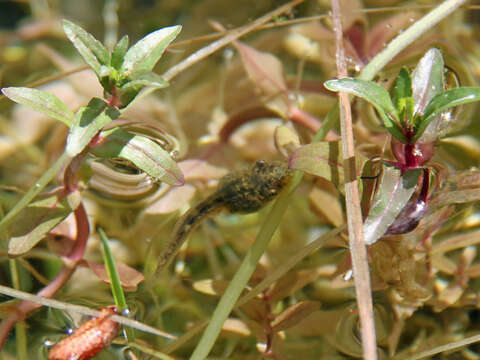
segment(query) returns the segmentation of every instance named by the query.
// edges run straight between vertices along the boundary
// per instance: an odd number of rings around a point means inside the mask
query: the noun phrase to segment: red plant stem
[[[84,253],[89,234],[89,226],[86,212],[82,202],[74,212],[77,225],[77,235],[74,246],[64,261],[64,265],[55,278],[50,283],[36,294],[48,298],[53,297],[63,286],[70,278],[75,270]],[[41,307],[40,304],[28,301],[22,301],[17,307],[14,312],[5,318],[0,324],[0,350],[3,346],[9,333],[16,322],[24,320],[28,314]]]
[[[289,117],[291,121],[299,124],[305,127],[315,133],[320,129],[321,123],[319,119],[304,111],[295,106],[291,106],[289,110]]]

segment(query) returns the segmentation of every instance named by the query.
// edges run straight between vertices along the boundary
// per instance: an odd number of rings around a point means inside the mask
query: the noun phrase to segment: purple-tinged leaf
[[[372,206],[363,226],[364,235],[366,244],[370,245],[374,243],[384,235],[389,227],[404,208],[415,191],[417,187],[418,180],[422,169],[416,169],[407,171],[402,175],[399,169],[389,166],[385,166],[383,171],[381,183],[379,189],[374,198]]]
[[[106,158],[119,157],[130,161],[141,170],[148,174],[156,181],[162,181],[170,185],[184,185],[184,178],[182,173],[176,162],[172,158],[160,145],[146,137],[140,135],[136,135],[118,128],[102,132],[102,139],[103,145],[93,148],[92,151],[95,155]]]
[[[70,128],[76,117],[71,110],[56,96],[33,88],[17,87],[2,88],[3,94],[10,99],[20,104],[26,105],[39,112],[62,122]]]
[[[300,170],[312,175],[318,176],[326,179],[337,185],[344,183],[344,177],[343,158],[339,142],[318,142],[302,146],[292,153],[289,162],[289,167],[293,169]]]
[[[182,27],[179,25],[166,27],[153,32],[144,37],[131,47],[124,56],[122,65],[120,71],[124,77],[133,76],[152,71],[155,65],[161,57],[169,44],[176,38]]]
[[[27,253],[53,229],[57,225],[67,217],[73,210],[69,205],[67,198],[59,199],[58,195],[54,195],[47,198],[30,203],[17,217],[18,221],[13,224],[11,230],[11,237],[8,247],[8,254],[11,256],[18,256]]]

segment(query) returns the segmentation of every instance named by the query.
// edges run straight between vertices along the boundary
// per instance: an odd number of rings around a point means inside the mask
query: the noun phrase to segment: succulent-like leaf
[[[18,256],[26,253],[30,250],[40,241],[57,225],[67,217],[73,210],[69,205],[67,198],[59,199],[57,194],[47,198],[39,200],[29,204],[17,217],[17,220],[12,227],[11,232],[12,237],[8,246],[8,253],[12,256]]]
[[[337,185],[344,183],[344,177],[343,158],[339,142],[318,142],[305,145],[293,152],[290,158],[289,166],[293,169],[301,170],[310,174],[325,178]]]
[[[115,69],[120,70],[121,66],[122,66],[124,57],[128,49],[129,43],[129,39],[128,35],[124,35],[116,45],[112,53],[111,58],[111,64]]]
[[[168,152],[155,142],[144,136],[132,134],[118,128],[102,132],[103,145],[92,149],[92,153],[98,156],[107,158],[118,157],[123,158],[132,162],[136,166],[157,181],[162,181],[171,185],[182,185],[184,182],[183,174],[176,163],[171,157]]]
[[[109,106],[102,100],[98,98],[93,98],[86,107],[83,107],[77,112],[75,122],[71,129],[67,139],[66,151],[71,157],[75,156],[85,149],[96,134],[107,124],[111,121],[119,117],[120,113],[117,109]]]
[[[329,90],[337,92],[343,92],[357,96],[367,101],[375,107],[386,127],[391,134],[401,142],[405,143],[406,139],[401,129],[397,123],[399,120],[394,106],[387,90],[374,82],[357,79],[345,78],[340,79],[328,80],[323,84]]]
[[[430,122],[443,112],[457,106],[473,102],[480,101],[480,87],[461,87],[448,90],[436,95],[426,106],[424,110],[424,117],[420,123],[415,135],[414,140],[416,140],[420,138]]]
[[[121,73],[127,76],[133,76],[138,73],[144,73],[152,71],[155,65],[160,58],[167,47],[176,37],[181,30],[181,25],[177,25],[160,29],[148,35],[140,40],[128,50],[124,57],[122,66],[121,67]]]
[[[64,31],[66,35],[86,62],[99,77],[100,71],[100,67],[103,65],[110,65],[110,55],[107,49],[96,39],[89,33],[79,26],[67,20],[63,20],[62,25]]]
[[[74,121],[75,116],[71,110],[56,96],[36,89],[21,87],[9,87],[2,89],[3,94],[7,97],[16,102],[30,107],[35,110],[41,113],[56,119],[70,127]]]
[[[403,209],[417,188],[417,183],[422,169],[415,169],[407,171],[402,174],[400,170],[394,167],[389,166],[385,166],[380,187],[374,198],[372,206],[363,226],[364,235],[366,244],[371,245],[384,235],[388,228],[394,221]]]
[[[425,108],[432,98],[440,93],[444,90],[444,76],[443,72],[444,68],[444,62],[440,51],[436,48],[432,48],[421,58],[416,67],[412,73],[412,85],[414,101],[415,105],[414,110],[415,114],[423,114]]]

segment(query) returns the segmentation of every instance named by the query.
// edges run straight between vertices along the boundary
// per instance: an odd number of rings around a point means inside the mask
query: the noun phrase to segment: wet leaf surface
[[[373,204],[363,226],[365,242],[370,245],[374,243],[385,234],[388,228],[394,221],[403,209],[417,188],[417,183],[421,173],[420,169],[409,170],[402,175],[400,170],[393,167],[385,166],[383,171],[382,182],[378,191],[373,200]]]

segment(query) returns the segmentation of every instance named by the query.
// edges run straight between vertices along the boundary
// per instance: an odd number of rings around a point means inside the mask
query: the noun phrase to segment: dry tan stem
[[[363,236],[362,219],[358,186],[356,178],[354,144],[350,103],[348,95],[340,92],[339,94],[342,147],[344,156],[345,176],[346,180],[345,187],[348,230],[356,293],[361,325],[361,335],[364,359],[373,360],[377,359],[377,351],[370,281],[366,247]],[[343,43],[343,35],[340,10],[338,0],[332,0],[333,21],[336,38],[336,58],[338,78],[347,77],[347,68]]]
[[[171,68],[161,76],[164,80],[169,81],[189,67],[212,54],[221,48],[227,45],[231,42],[254,30],[269,21],[273,18],[291,10],[293,8],[305,0],[294,0],[270,12],[254,21],[250,24],[235,30],[229,32],[226,36],[199,50],[189,56],[181,62]]]

